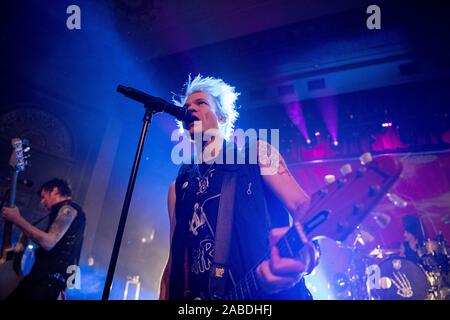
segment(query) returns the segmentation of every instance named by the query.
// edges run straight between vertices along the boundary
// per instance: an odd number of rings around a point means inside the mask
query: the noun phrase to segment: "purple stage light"
[[[292,122],[297,128],[301,133],[305,139],[309,139],[306,125],[303,113],[302,107],[299,101],[297,102],[292,102],[287,105],[286,108],[287,113]]]
[[[319,101],[319,109],[321,113],[328,130],[333,142],[333,145],[338,146],[334,142],[338,140],[338,125],[337,108],[335,98],[331,97],[327,97]]]

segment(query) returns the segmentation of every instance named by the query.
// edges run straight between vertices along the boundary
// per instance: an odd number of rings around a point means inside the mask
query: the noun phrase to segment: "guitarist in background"
[[[181,167],[175,182],[170,186],[168,196],[168,206],[170,225],[170,251],[168,261],[161,280],[160,299],[211,299],[208,287],[211,266],[213,262],[216,245],[215,234],[223,177],[223,168],[229,166],[213,159],[221,152],[229,150],[224,140],[228,141],[238,114],[235,108],[235,102],[239,94],[230,86],[220,79],[199,76],[187,82],[185,95],[173,103],[188,109],[193,117],[187,122],[179,123],[180,129],[187,130],[192,140],[201,123],[201,133],[214,128],[219,135],[202,144],[203,162],[186,164]],[[300,229],[301,239],[305,244],[305,255],[298,259],[282,257],[275,244],[288,230],[289,220],[288,210],[294,220],[298,220],[308,207],[310,199],[289,172],[281,155],[271,164],[273,157],[258,157],[258,163],[238,165],[239,171],[234,194],[234,223],[231,235],[229,265],[231,270],[227,275],[228,289],[232,289],[252,268],[256,267],[251,285],[256,284],[258,295],[254,297],[239,297],[239,299],[313,299],[306,287],[303,276],[312,270],[316,263],[316,253],[314,248]],[[267,143],[258,141],[258,155],[280,155]],[[273,173],[263,175],[261,170],[268,167],[277,167]],[[270,254],[265,259],[261,258],[270,250]],[[263,203],[267,203],[268,210],[265,210]],[[265,152],[260,152],[264,148]]]
[[[48,228],[45,232],[33,226],[22,217],[17,207],[10,208],[6,206],[2,208],[3,218],[18,226],[25,235],[40,246],[36,251],[36,259],[31,271],[8,297],[7,299],[38,300],[57,300],[60,294],[64,295],[67,284],[68,272],[68,267],[72,265],[77,266],[83,242],[83,237],[86,221],[85,214],[80,206],[71,201],[71,190],[67,182],[61,179],[55,178],[42,185],[38,191],[41,204],[50,211]]]

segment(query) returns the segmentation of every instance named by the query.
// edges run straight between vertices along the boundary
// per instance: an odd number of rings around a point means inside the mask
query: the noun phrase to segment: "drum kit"
[[[333,259],[320,262],[318,267],[321,278],[326,278],[328,282],[328,299],[347,300],[450,300],[450,264],[449,247],[441,233],[435,240],[428,239],[418,251],[418,261],[412,261],[400,255],[400,250],[377,247],[370,251],[358,248],[354,245],[349,247],[336,245],[332,249],[327,241],[318,243],[328,255],[331,253],[336,255]],[[339,258],[341,266],[337,262]],[[326,259],[325,255],[321,257]]]
[[[416,251],[408,250],[407,255],[399,249],[383,248],[379,246],[367,251],[368,243],[374,243],[375,237],[370,233],[375,229],[369,225],[359,225],[354,234],[353,241],[351,245],[343,245],[326,237],[314,240],[317,248],[320,253],[319,262],[313,272],[305,278],[305,283],[315,299],[322,300],[450,300],[450,249],[443,234],[439,233],[434,240],[428,239],[419,245]],[[415,239],[422,238],[425,234],[420,217],[412,214],[402,216],[405,240],[407,235],[416,235]],[[375,224],[375,228],[385,229],[391,223],[391,216],[385,212],[370,212]],[[395,207],[404,208],[409,204],[402,197],[394,193],[388,192],[386,197]],[[333,174],[324,177],[325,183],[329,184],[336,180]],[[343,165],[340,172],[345,176],[344,171],[348,171],[348,165]]]

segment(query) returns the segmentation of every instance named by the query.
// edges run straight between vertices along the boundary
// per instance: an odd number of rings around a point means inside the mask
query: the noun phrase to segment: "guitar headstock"
[[[13,149],[12,153],[10,157],[9,164],[16,172],[20,172],[25,170],[25,168],[28,164],[27,159],[31,156],[27,153],[31,150],[30,149],[28,140],[24,139],[23,140],[19,138],[12,138],[11,142]]]
[[[341,177],[334,179],[326,178],[327,185],[312,195],[311,200],[311,204],[302,222],[304,229],[310,239],[316,239],[322,237],[326,237],[331,238],[337,241],[344,241],[366,217],[392,186],[398,179],[402,170],[402,166],[399,160],[395,158],[386,156],[381,156],[373,159],[368,152],[360,157],[361,166],[355,169],[347,164],[341,167]]]

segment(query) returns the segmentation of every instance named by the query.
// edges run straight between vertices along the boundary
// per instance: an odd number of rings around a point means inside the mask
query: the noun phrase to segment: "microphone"
[[[186,108],[179,107],[172,104],[160,98],[152,96],[146,93],[140,91],[131,87],[127,87],[122,85],[117,85],[117,92],[124,94],[125,96],[134,100],[142,103],[150,107],[157,112],[164,112],[169,114],[175,117],[181,121],[189,122],[194,119],[191,114]]]

